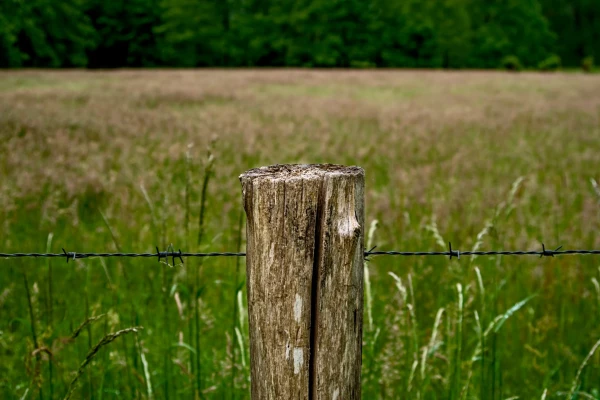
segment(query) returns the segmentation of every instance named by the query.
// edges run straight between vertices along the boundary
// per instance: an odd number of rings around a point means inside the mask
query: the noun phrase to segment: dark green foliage
[[[434,9],[436,18],[435,25],[438,33],[437,46],[437,51],[441,57],[442,67],[447,68],[458,68],[467,66],[473,47],[472,39],[473,39],[472,23],[468,8],[471,0],[444,0],[439,2]]]
[[[154,0],[116,0],[112,1],[94,0],[86,0],[85,11],[89,17],[94,29],[94,45],[89,54],[89,67],[95,68],[100,67],[110,67],[131,66],[136,67],[157,65],[161,63],[154,34],[154,28],[160,21],[160,16],[158,12],[158,2]]]
[[[91,38],[94,31],[87,16],[84,11],[84,0],[67,0],[63,1],[45,0],[20,1],[16,0],[4,0],[0,5],[0,66],[5,67],[25,66],[38,67],[77,67],[86,66],[88,62],[85,51],[92,45]]]
[[[572,0],[568,1],[552,0],[540,0],[544,13],[550,24],[551,29],[556,33],[558,39],[555,52],[559,55],[565,66],[579,66],[582,58],[589,56],[600,59],[600,2],[596,0]]]
[[[583,58],[581,65],[582,69],[586,72],[592,72],[594,68],[594,58],[590,56]]]
[[[519,71],[523,68],[522,67],[521,63],[518,57],[511,55],[512,56],[507,56],[502,59],[501,63],[501,67],[504,69],[511,71]]]
[[[497,68],[507,56],[515,55],[525,68],[554,67],[555,54],[568,66],[578,66],[585,56],[600,57],[600,2],[593,0],[577,0],[569,2],[550,0],[302,0],[291,2],[268,0],[65,0],[3,0],[0,4],[0,67],[142,67],[165,66],[187,67],[210,66],[275,66],[334,67]]]
[[[21,65],[21,54],[16,45],[17,38],[17,34],[20,25],[16,18],[10,18],[17,13],[16,1],[7,0],[0,3],[0,67],[19,66]]]
[[[540,63],[538,66],[539,69],[543,71],[555,71],[561,68],[561,60],[559,56],[555,55],[551,55]]]
[[[161,4],[162,12],[162,21],[155,29],[155,33],[160,36],[160,47],[162,59],[166,64],[188,67],[221,65],[226,44],[222,36],[224,32],[222,22],[217,17],[218,5],[220,1],[172,0],[163,0]]]
[[[514,55],[527,67],[535,66],[548,56],[555,38],[549,29],[546,19],[542,14],[541,9],[537,0],[490,0],[482,3],[475,1],[479,6],[474,8],[473,15],[474,53],[471,60],[473,66],[492,67],[499,65],[503,58],[510,55]]]

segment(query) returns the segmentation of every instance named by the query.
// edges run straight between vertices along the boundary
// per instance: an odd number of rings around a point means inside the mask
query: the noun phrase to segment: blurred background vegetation
[[[594,0],[311,0],[286,1],[264,0],[26,0],[1,0],[0,5],[0,67],[78,67],[101,68],[125,67],[274,66],[329,67],[493,68],[554,70],[563,67],[591,70],[595,59],[600,59],[600,1]]]

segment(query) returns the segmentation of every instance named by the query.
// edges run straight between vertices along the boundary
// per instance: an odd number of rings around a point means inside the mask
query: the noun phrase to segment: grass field
[[[155,251],[155,246],[194,251],[235,251],[244,244],[239,174],[250,168],[277,163],[335,163],[362,166],[366,173],[367,222],[379,221],[372,241],[379,249],[444,250],[450,240],[454,249],[541,249],[542,241],[547,247],[600,248],[600,189],[592,184],[600,181],[600,75],[477,72],[253,70],[108,71],[104,72],[0,71],[0,251]],[[72,398],[112,399],[117,398],[249,398],[249,369],[243,259],[210,259],[171,266],[149,259],[89,259],[66,262],[62,259],[0,259],[0,398],[63,399],[72,388]],[[371,297],[366,305],[363,357],[363,399],[600,399],[600,350],[589,356],[600,338],[600,256],[497,257],[451,259],[374,257],[368,265]],[[89,352],[107,334],[135,326],[143,326],[104,345],[78,373]]]

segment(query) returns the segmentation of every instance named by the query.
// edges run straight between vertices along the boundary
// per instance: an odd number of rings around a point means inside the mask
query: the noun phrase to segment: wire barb
[[[183,253],[181,251],[180,248],[177,254],[173,254],[173,265],[175,265],[175,259],[177,256],[183,265],[184,263],[184,261],[181,254]]]
[[[156,250],[157,251],[155,255],[157,256],[159,262],[164,258],[167,262],[168,264],[168,257],[172,257],[172,265],[175,265],[175,262],[176,258],[180,260],[183,265],[184,261],[182,257],[185,255],[184,254],[180,249],[176,252],[175,252],[172,244],[170,244],[165,252],[160,252],[158,246],[155,246]],[[131,257],[136,257],[132,253]],[[191,254],[188,256],[192,256]]]
[[[369,258],[369,256],[377,246],[373,246],[370,250],[364,252],[364,261],[367,262],[372,261]]]
[[[562,246],[562,245],[558,247],[554,250],[547,250],[546,251],[545,246],[542,242],[542,251],[540,255],[540,258],[545,257],[554,257],[554,254],[563,247]]]
[[[167,256],[165,254],[160,252],[158,246],[156,246],[157,255],[159,264],[162,258],[165,258],[166,260]]]
[[[62,248],[63,253],[66,259],[66,261],[67,265],[69,261],[69,257],[72,256],[72,258],[74,261],[77,257],[77,253],[75,252],[66,252],[64,248]]]
[[[453,251],[452,248],[451,242],[449,242],[449,259],[452,260],[452,257],[455,256],[456,256],[459,261],[460,259],[460,251]]]

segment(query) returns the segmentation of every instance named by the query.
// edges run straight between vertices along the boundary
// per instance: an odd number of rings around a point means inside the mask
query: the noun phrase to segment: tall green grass
[[[237,175],[249,168],[281,162],[332,162],[362,166],[366,172],[366,244],[380,249],[445,250],[450,240],[454,249],[540,249],[542,243],[569,248],[598,248],[600,223],[598,96],[596,78],[570,75],[426,74],[419,72],[199,71],[125,71],[103,74],[105,86],[82,93],[40,88],[17,88],[0,94],[0,203],[0,249],[4,251],[155,251],[155,247],[199,251],[229,251],[244,248],[244,217]],[[42,398],[149,399],[248,399],[250,367],[243,258],[168,260],[110,258],[77,260],[51,259],[0,260],[0,399]],[[364,265],[365,287],[362,390],[364,399],[579,399],[600,398],[600,260],[595,256],[530,257],[484,256],[448,260],[442,257],[373,257]],[[30,71],[58,81],[95,79],[93,74]],[[350,91],[375,92],[389,85],[390,102],[373,101],[372,96],[343,96]],[[329,90],[316,96],[300,87],[321,85]],[[290,91],[268,91],[271,85],[290,85]],[[145,327],[136,333],[110,336],[137,326]],[[403,90],[416,93],[409,98],[392,94]],[[156,108],[148,109],[146,98],[156,99]]]

